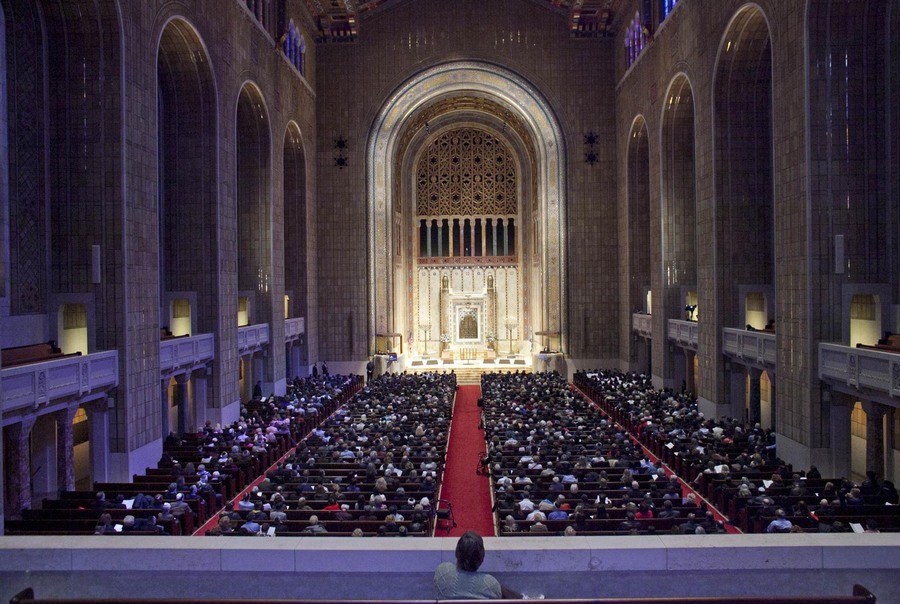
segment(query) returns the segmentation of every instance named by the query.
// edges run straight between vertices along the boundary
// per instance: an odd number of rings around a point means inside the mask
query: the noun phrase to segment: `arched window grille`
[[[631,66],[637,59],[647,42],[647,33],[641,18],[640,12],[636,12],[626,31],[625,43],[627,54],[627,65]]]
[[[659,19],[661,23],[664,20],[674,8],[678,1],[679,0],[659,0]]]
[[[294,67],[303,75],[305,75],[305,58],[306,46],[305,39],[292,20],[290,20],[285,37],[283,47],[283,51],[285,55]]]

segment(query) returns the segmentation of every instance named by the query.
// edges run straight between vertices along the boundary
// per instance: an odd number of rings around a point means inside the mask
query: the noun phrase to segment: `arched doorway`
[[[535,332],[558,332],[562,349],[565,345],[564,151],[562,133],[548,104],[528,82],[500,67],[474,62],[457,62],[430,68],[408,80],[386,101],[371,130],[367,150],[369,225],[370,318],[369,323],[370,350],[374,350],[376,334],[398,333],[408,339],[432,341],[451,335],[450,328],[474,309],[482,326],[476,338],[459,338],[459,329],[453,330],[460,345],[467,339],[486,347],[489,330],[506,330],[511,347],[525,354]],[[451,170],[453,137],[458,136],[461,153],[463,133],[469,142],[480,137],[479,149],[488,140],[502,150],[504,167],[515,166],[517,204],[514,214],[508,205],[501,209],[509,214],[492,214],[483,203],[474,204],[475,186],[470,186],[468,212],[454,206],[451,172],[463,182],[463,172]],[[436,161],[447,161],[447,187],[434,187],[437,205],[419,214],[418,166],[431,150]],[[490,288],[509,288],[509,266],[514,267],[517,275],[513,284],[515,303],[502,318],[490,302]],[[500,249],[511,258],[508,266],[499,267]],[[422,300],[435,292],[444,302]],[[448,146],[441,156],[440,140]],[[428,203],[428,186],[421,189]],[[488,249],[488,226],[493,229]],[[441,264],[443,269],[423,268]],[[502,244],[494,256],[494,244]],[[499,286],[501,274],[507,281]]]

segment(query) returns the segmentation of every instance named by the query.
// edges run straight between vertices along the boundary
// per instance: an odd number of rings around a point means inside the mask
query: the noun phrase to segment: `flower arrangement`
[[[441,334],[439,339],[441,343],[442,343],[446,344],[451,342],[451,336],[448,334],[444,333],[442,334]]]

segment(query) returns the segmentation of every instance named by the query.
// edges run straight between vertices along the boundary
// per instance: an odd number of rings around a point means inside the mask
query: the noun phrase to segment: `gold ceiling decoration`
[[[405,4],[412,4],[414,0],[305,0],[305,5],[317,28],[319,42],[351,42],[355,41],[367,17],[386,10],[390,10]],[[626,0],[526,0],[534,4],[545,7],[565,19],[566,26],[572,37],[585,38],[612,37],[615,33],[616,17]],[[445,0],[451,2],[456,0]]]

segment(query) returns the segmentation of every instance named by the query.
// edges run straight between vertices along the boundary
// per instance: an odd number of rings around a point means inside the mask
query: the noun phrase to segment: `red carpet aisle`
[[[484,432],[479,427],[481,411],[476,404],[481,392],[480,386],[464,385],[458,387],[455,410],[452,420],[447,460],[444,475],[441,497],[451,502],[454,517],[458,526],[450,532],[450,536],[458,536],[469,530],[473,530],[484,536],[494,536],[493,517],[491,511],[490,478],[475,474],[481,455],[485,450]],[[435,536],[443,536],[447,533],[440,529]]]

